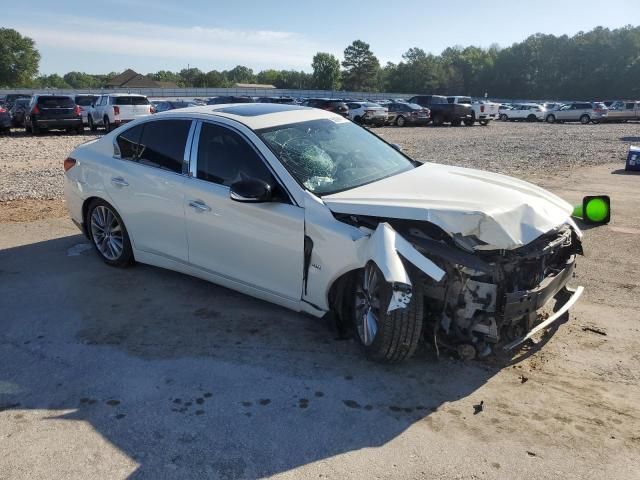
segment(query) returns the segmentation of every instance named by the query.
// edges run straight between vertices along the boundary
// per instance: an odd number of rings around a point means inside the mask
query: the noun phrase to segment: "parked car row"
[[[503,121],[543,121],[548,123],[579,122],[583,124],[607,122],[622,122],[640,120],[640,101],[627,101],[620,100],[604,102],[581,102],[557,103],[551,102],[542,104],[532,103],[510,104],[502,104],[499,108],[499,119]]]

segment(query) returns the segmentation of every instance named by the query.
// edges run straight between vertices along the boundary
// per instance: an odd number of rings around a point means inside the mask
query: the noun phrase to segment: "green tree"
[[[226,72],[226,76],[230,82],[235,83],[255,83],[255,77],[252,69],[245,66],[238,65],[232,69]]]
[[[161,70],[152,74],[146,75],[153,80],[161,82],[170,82],[174,83],[179,86],[184,87],[184,80],[180,74],[173,72],[165,70]]]
[[[256,79],[258,84],[274,85],[279,84],[281,80],[280,75],[281,77],[280,71],[273,69],[267,69],[269,70],[264,70],[258,73]]]
[[[226,77],[223,73],[216,70],[213,70],[208,72],[205,76],[205,81],[206,87],[215,88],[224,88],[230,86],[230,83]]]
[[[340,68],[340,62],[335,56],[329,53],[319,52],[313,57],[312,63],[314,86],[319,89],[328,90],[336,90],[340,88],[340,79],[341,75]]]
[[[37,77],[33,83],[36,88],[54,88],[67,89],[72,88],[69,84],[65,82],[61,76],[57,74],[52,74],[48,75],[42,75]]]
[[[355,91],[372,91],[377,89],[378,74],[380,67],[379,61],[370,50],[370,45],[360,40],[356,40],[344,50],[344,59],[341,65],[346,69],[343,73],[343,85],[345,89]]]
[[[182,84],[186,87],[198,88],[202,88],[206,86],[205,81],[205,74],[201,70],[197,68],[192,67],[187,69],[182,69],[179,73],[179,75],[182,80]]]
[[[93,75],[88,74],[83,72],[74,72],[69,72],[63,76],[63,81],[67,84],[72,88],[80,89],[84,89],[99,88],[101,84],[100,80]]]
[[[0,86],[12,87],[27,86],[38,72],[40,58],[40,54],[35,47],[34,41],[30,38],[22,35],[15,30],[6,28],[0,28]]]

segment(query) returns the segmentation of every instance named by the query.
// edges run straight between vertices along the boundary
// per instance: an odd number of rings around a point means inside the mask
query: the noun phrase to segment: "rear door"
[[[128,129],[116,138],[121,157],[104,179],[105,186],[127,226],[135,248],[150,253],[160,255],[176,261],[187,262],[188,254],[184,213],[184,192],[187,168],[185,158],[188,154],[186,147],[192,125],[192,120],[168,119],[147,122],[136,125]]]

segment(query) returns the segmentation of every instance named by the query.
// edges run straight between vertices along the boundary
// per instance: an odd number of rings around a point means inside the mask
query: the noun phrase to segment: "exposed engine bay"
[[[400,220],[342,214],[334,214],[338,220],[360,228],[375,230],[382,221],[387,223],[419,252],[445,272],[441,279],[435,279],[401,256],[412,282],[411,295],[424,295],[425,323],[423,334],[426,339],[457,350],[461,356],[468,358],[488,355],[496,346],[522,337],[538,323],[538,311],[552,298],[560,295],[573,275],[577,254],[583,254],[579,231],[570,224],[564,224],[521,247],[510,250],[495,250],[473,236],[463,237],[449,234],[436,225],[426,221]],[[390,304],[389,309],[403,307]]]

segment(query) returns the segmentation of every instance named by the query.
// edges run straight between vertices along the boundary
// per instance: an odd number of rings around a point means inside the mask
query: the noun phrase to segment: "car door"
[[[126,130],[117,137],[115,142],[119,150],[119,159],[114,160],[112,169],[108,170],[104,182],[108,192],[126,225],[135,249],[185,263],[188,261],[188,254],[184,213],[184,192],[187,169],[187,142],[192,124],[192,120],[170,119],[162,119],[138,124]]]
[[[564,105],[558,110],[554,113],[557,119],[563,121],[567,120],[571,120],[574,110],[572,110],[573,106],[574,105]]]
[[[193,145],[190,170],[191,178],[187,179],[185,210],[189,251],[189,262],[195,266],[241,284],[290,301],[299,301],[301,296],[303,268],[304,230],[304,209],[295,205],[286,193],[256,148],[237,129],[218,123],[202,122],[197,130]],[[274,201],[262,203],[241,203],[230,198],[230,185],[239,179],[259,178],[273,185]]]

